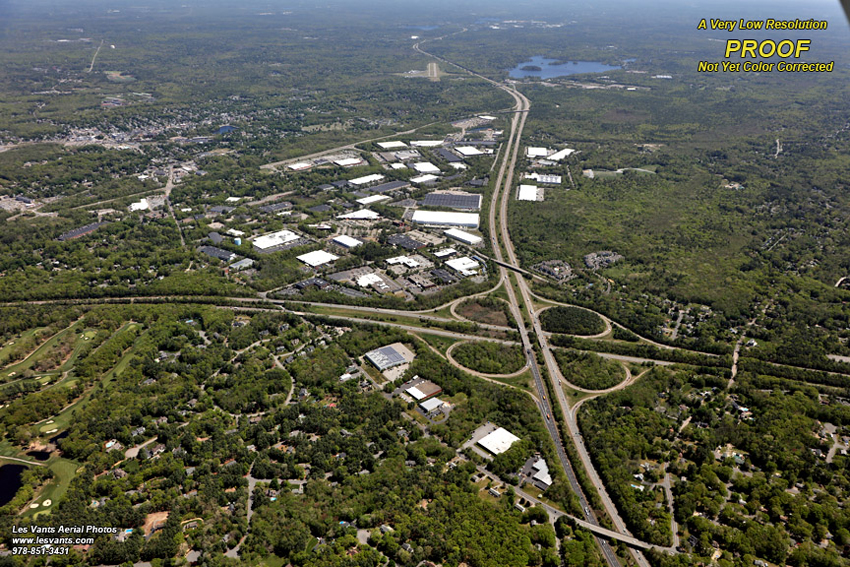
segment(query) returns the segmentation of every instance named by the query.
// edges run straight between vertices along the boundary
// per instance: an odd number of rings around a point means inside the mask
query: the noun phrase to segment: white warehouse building
[[[479,215],[476,213],[466,213],[416,210],[411,218],[412,222],[419,224],[433,226],[452,226],[472,228],[477,229],[479,225]]]

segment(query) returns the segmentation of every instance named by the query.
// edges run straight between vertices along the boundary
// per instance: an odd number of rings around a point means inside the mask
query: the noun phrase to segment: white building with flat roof
[[[339,215],[335,218],[349,220],[376,220],[380,218],[380,215],[376,212],[369,209],[363,209],[349,213]]]
[[[454,226],[472,228],[478,228],[479,224],[479,214],[475,213],[467,213],[418,210],[414,212],[411,221],[417,224],[436,226]]]
[[[548,148],[538,147],[528,147],[527,150],[527,154],[526,154],[528,158],[545,158],[550,154],[550,150]]]
[[[343,158],[334,160],[334,164],[341,167],[352,167],[364,163],[362,159],[358,157],[350,157],[348,158]]]
[[[389,141],[385,142],[378,142],[377,145],[384,150],[388,150],[406,148],[408,145],[401,141]]]
[[[517,200],[524,201],[535,201],[542,200],[538,187],[533,185],[520,185],[518,189],[517,196]]]
[[[478,262],[468,257],[461,257],[446,261],[446,265],[454,270],[464,276],[472,276],[478,273],[480,266]]]
[[[448,237],[469,245],[474,246],[482,242],[484,238],[456,229],[449,229],[443,232]]]
[[[278,246],[282,246],[299,239],[299,235],[289,230],[283,230],[256,237],[253,241],[253,247],[259,250],[267,250]]]
[[[365,206],[373,203],[385,200],[390,199],[390,197],[386,195],[376,194],[378,195],[372,195],[357,200],[358,203]]]
[[[413,168],[418,172],[424,174],[440,174],[441,170],[436,166],[430,162],[418,162],[413,164]]]
[[[576,150],[568,148],[565,148],[547,157],[547,159],[554,161],[559,161],[563,159],[576,152]]]
[[[411,141],[410,144],[413,147],[437,147],[443,144],[443,140],[419,140],[417,141]]]
[[[379,174],[373,174],[362,177],[349,180],[349,184],[350,183],[357,186],[361,186],[370,184],[375,183],[384,179],[384,176]]]
[[[362,241],[347,235],[339,235],[331,239],[333,243],[343,247],[349,249],[356,247],[363,244]]]
[[[410,179],[411,182],[417,184],[422,184],[431,182],[440,178],[436,175],[430,174],[426,174],[424,175],[418,176]]]
[[[309,162],[299,162],[297,163],[291,164],[287,166],[289,170],[296,171],[302,171],[311,168],[313,164]]]
[[[314,268],[338,260],[339,257],[319,249],[318,251],[310,252],[297,257],[298,260]]]
[[[520,439],[502,427],[498,428],[477,442],[477,443],[494,455],[498,455],[508,450],[512,444],[520,440]]]
[[[462,146],[458,147],[454,147],[455,151],[465,157],[467,157],[483,155],[483,152],[472,146]]]

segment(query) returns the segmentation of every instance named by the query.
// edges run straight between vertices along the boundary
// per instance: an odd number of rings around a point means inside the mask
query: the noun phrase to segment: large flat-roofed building
[[[533,185],[519,185],[517,193],[517,200],[524,201],[543,201],[543,190]]]
[[[410,144],[413,147],[437,147],[443,144],[443,140],[419,140],[417,141],[411,141]]]
[[[281,247],[294,242],[301,238],[299,235],[289,230],[282,230],[257,237],[253,241],[254,248],[260,251],[269,251],[275,248]]]
[[[441,212],[416,210],[411,219],[414,223],[425,225],[436,226],[454,226],[472,228],[478,228],[479,224],[479,215],[474,213]]]
[[[520,440],[520,439],[502,427],[500,427],[477,442],[477,443],[494,455],[498,455],[508,450],[512,444]]]
[[[212,246],[202,246],[197,249],[201,252],[211,257],[213,257],[225,262],[231,262],[237,258],[237,255],[235,253]]]
[[[357,204],[358,203],[365,206],[374,203],[390,199],[390,197],[386,195],[377,194],[375,195],[371,195],[357,200]]]
[[[438,398],[431,398],[421,403],[420,407],[425,414],[430,416],[436,412],[441,410],[446,405],[443,401]]]
[[[470,146],[462,146],[458,147],[454,147],[455,151],[459,153],[465,157],[469,157],[483,155],[483,152],[474,147]]]
[[[383,149],[387,150],[394,149],[405,148],[408,146],[404,142],[400,141],[389,141],[385,142],[380,142],[376,144]]]
[[[357,186],[370,185],[368,184],[376,183],[383,180],[385,176],[378,174],[373,174],[362,177],[353,179],[347,182],[351,184]]]
[[[444,234],[448,237],[466,244],[473,246],[480,244],[483,240],[483,238],[457,229],[449,229],[444,231]]]
[[[551,153],[549,149],[541,147],[528,147],[527,150],[527,154],[526,154],[528,158],[545,158]]]
[[[364,164],[365,163],[361,158],[357,157],[348,157],[340,159],[334,160],[333,163],[341,167],[352,167],[358,165]]]
[[[404,188],[409,186],[410,182],[397,180],[398,181],[392,181],[375,186],[364,189],[361,190],[368,193],[377,193],[375,194],[390,192]]]
[[[410,179],[411,182],[417,184],[426,184],[434,182],[441,178],[437,176],[432,174],[427,174],[419,176]]]
[[[355,220],[370,221],[379,219],[380,215],[376,212],[368,209],[363,209],[349,213],[338,215],[336,218],[346,220]]]
[[[298,260],[314,268],[338,260],[338,257],[322,250],[317,250],[319,251],[310,252],[297,257]]]
[[[454,270],[464,276],[471,276],[478,273],[480,266],[478,262],[468,257],[462,257],[446,261],[446,265]]]
[[[549,155],[547,159],[554,161],[559,161],[572,154],[576,152],[576,150],[568,148],[565,148],[551,155]]]
[[[350,249],[354,248],[363,244],[362,241],[347,235],[339,235],[332,239],[333,243],[343,247],[343,248]]]
[[[430,381],[424,380],[404,391],[418,402],[422,402],[442,392],[442,388]]]
[[[379,370],[383,371],[408,362],[403,353],[393,347],[396,345],[389,345],[366,353],[365,358]]]
[[[468,193],[457,191],[436,191],[426,195],[421,203],[423,206],[434,207],[442,207],[463,210],[479,210],[481,206],[482,198],[481,194]]]
[[[429,162],[418,162],[413,164],[413,168],[418,172],[424,174],[440,174],[441,170],[433,164]]]

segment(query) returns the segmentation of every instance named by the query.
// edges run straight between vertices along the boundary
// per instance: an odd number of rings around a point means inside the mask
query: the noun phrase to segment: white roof
[[[508,450],[512,444],[520,440],[520,439],[503,428],[500,427],[482,439],[477,443],[492,453],[498,455]]]
[[[312,267],[317,267],[327,263],[332,262],[338,259],[338,257],[322,250],[311,252],[297,257],[297,259]]]
[[[257,248],[262,250],[286,244],[300,238],[299,235],[289,230],[282,230],[277,232],[272,233],[257,237],[253,241],[253,245]]]
[[[453,248],[447,248],[434,252],[434,255],[439,258],[441,258],[455,254],[457,251]]]
[[[407,393],[411,395],[414,399],[419,400],[423,399],[426,395],[420,390],[414,386],[412,386],[406,390]]]
[[[481,155],[484,153],[474,147],[470,146],[463,146],[454,148],[458,153],[464,156],[474,156]]]
[[[537,186],[529,185],[520,185],[518,194],[517,199],[521,201],[537,201],[538,188]]]
[[[405,148],[408,146],[404,142],[398,141],[389,141],[387,142],[379,142],[377,145],[383,149],[388,149],[386,150],[392,149]]]
[[[424,174],[437,174],[441,173],[441,170],[433,164],[429,162],[418,162],[413,164],[413,168],[417,171]]]
[[[415,260],[407,256],[400,256],[387,259],[386,262],[391,265],[398,264],[403,264],[406,266],[413,268],[417,267],[421,264]]]
[[[308,162],[299,162],[297,163],[291,164],[287,167],[291,170],[296,171],[307,169],[311,167],[312,167],[312,163]]]
[[[475,213],[446,212],[440,211],[430,211],[416,210],[412,217],[412,221],[416,223],[430,225],[461,226],[475,228],[479,227],[479,214]]]
[[[399,170],[402,169],[407,169],[407,167],[405,164],[399,163],[394,163],[389,166],[393,169]]]
[[[431,412],[445,405],[443,401],[442,401],[437,398],[432,398],[425,401],[420,404],[423,410],[427,412]]]
[[[483,239],[483,238],[466,232],[461,230],[455,229],[449,229],[443,232],[447,236],[454,239],[470,245],[474,245],[480,243]]]
[[[446,261],[446,265],[458,272],[466,276],[473,275],[476,273],[480,266],[478,262],[468,257],[462,257]]]
[[[241,199],[241,197],[227,197],[226,200],[226,202],[239,202]]]
[[[364,185],[380,181],[384,179],[384,176],[379,174],[374,174],[350,180],[349,183],[356,185]]]
[[[130,204],[129,209],[131,212],[149,209],[149,205],[147,199],[143,198],[139,202]]]
[[[383,281],[379,275],[375,273],[370,273],[362,276],[357,279],[357,284],[362,287],[369,287],[370,285],[382,283]]]
[[[419,184],[420,183],[425,183],[439,179],[437,176],[430,174],[427,174],[410,179],[411,182]]]
[[[480,119],[487,120],[495,120],[496,118],[496,117],[488,115],[480,115],[478,116]]]
[[[363,160],[361,158],[357,158],[351,157],[353,158],[345,158],[333,161],[333,163],[339,166],[343,167],[347,167],[356,165],[362,163]]]
[[[539,481],[548,486],[552,484],[552,479],[549,471],[548,466],[544,459],[540,458],[531,466],[537,471],[533,476],[533,479]]]
[[[414,147],[434,147],[441,146],[444,142],[441,140],[422,140],[418,141],[410,141],[410,145]]]
[[[332,241],[343,246],[347,248],[352,248],[363,244],[363,242],[347,235],[340,235],[333,238]]]
[[[465,170],[469,167],[465,164],[460,162],[451,162],[453,163],[449,163],[449,166],[457,170]]]
[[[562,176],[558,175],[550,174],[540,174],[536,172],[524,175],[526,179],[532,179],[545,184],[562,184]]]
[[[537,147],[527,147],[527,157],[533,158],[536,157],[544,157],[548,156],[550,152],[547,148]]]
[[[565,148],[547,157],[547,159],[555,161],[559,161],[577,151],[573,149]]]
[[[239,237],[244,236],[245,232],[235,229],[229,229],[227,232],[228,235]]]
[[[375,220],[381,217],[377,212],[372,211],[368,209],[362,209],[351,213],[343,214],[336,217],[339,219],[362,220]]]
[[[390,199],[390,197],[386,195],[382,195],[373,195],[359,199],[356,201],[362,205],[367,205],[376,202],[384,200]]]

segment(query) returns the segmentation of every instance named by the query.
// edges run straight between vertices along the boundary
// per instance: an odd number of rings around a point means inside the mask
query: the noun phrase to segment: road
[[[528,98],[512,88],[482,76],[468,69],[422,50],[420,42],[413,46],[418,52],[455,66],[487,82],[509,94],[516,101],[509,135],[504,147],[503,158],[494,187],[489,210],[489,224],[495,259],[499,262],[500,279],[510,282],[502,245],[507,255],[507,263],[519,266],[510,238],[507,222],[507,207],[511,192],[511,181],[514,175],[522,134],[531,104]],[[512,285],[506,285],[511,310],[519,326],[521,343],[534,378],[535,386],[542,402],[538,405],[562,466],[573,490],[577,494],[588,523],[598,526],[598,520],[590,510],[590,506],[579,484],[568,458],[555,421],[551,416],[552,410],[546,397],[547,393],[524,321],[521,308]],[[524,279],[520,277],[518,283],[526,309],[535,325],[551,377],[557,366],[539,327],[539,321],[533,315],[533,308]],[[620,567],[620,563],[607,541],[597,535],[597,541],[609,567]],[[627,535],[624,524],[617,514],[616,509],[609,500],[610,506],[606,505],[606,511],[620,522],[614,524],[620,532]],[[553,388],[559,395],[562,412],[566,413],[567,404],[562,389],[553,383]],[[640,551],[633,550],[633,554],[640,567],[650,567]],[[497,209],[501,214],[497,225]]]
[[[91,61],[89,69],[85,72],[90,73],[94,70],[93,69],[94,65],[97,57],[104,44],[105,40],[102,40],[95,53]]]

